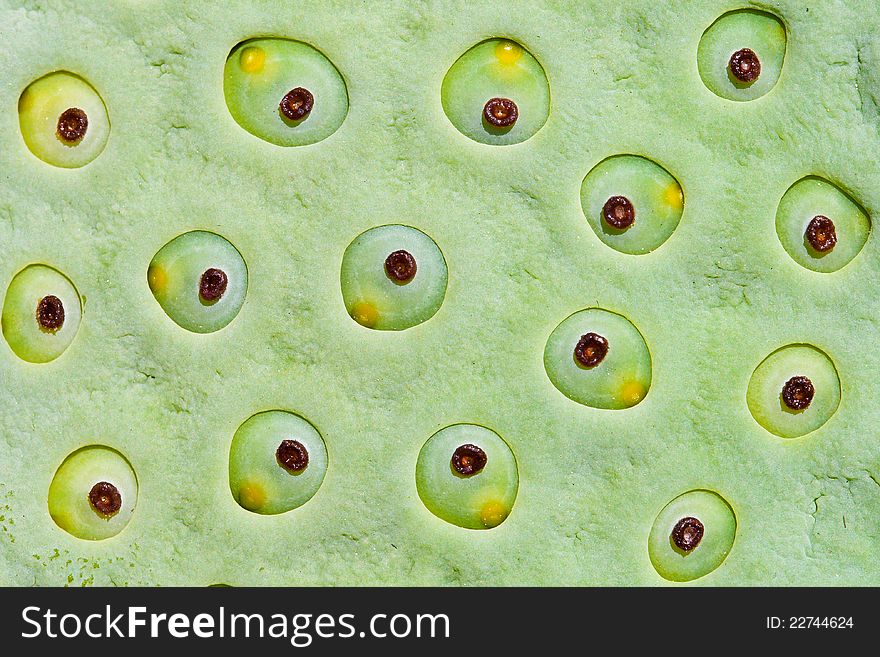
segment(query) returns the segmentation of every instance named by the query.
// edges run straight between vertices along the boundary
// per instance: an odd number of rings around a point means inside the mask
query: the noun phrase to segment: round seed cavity
[[[603,207],[603,219],[611,226],[620,230],[624,230],[630,227],[635,221],[635,209],[629,199],[623,196],[612,196],[606,202]]]
[[[10,282],[3,304],[1,324],[3,335],[13,352],[23,360],[34,363],[44,363],[55,359],[68,348],[77,333],[82,317],[82,306],[80,297],[73,283],[57,270],[42,264],[32,264],[20,271]]]
[[[83,139],[86,134],[88,127],[88,118],[85,112],[81,108],[71,107],[62,112],[57,123],[57,135],[61,140],[70,144],[76,143]]]
[[[684,194],[681,186],[671,173],[655,162],[641,156],[623,154],[606,158],[587,173],[581,185],[581,208],[590,226],[602,242],[620,252],[635,255],[646,254],[660,247],[675,231],[682,217],[684,206]],[[638,208],[638,221],[636,221],[636,208]]]
[[[736,79],[743,83],[751,83],[759,78],[761,71],[761,63],[756,53],[752,50],[748,48],[742,48],[731,55],[728,66],[731,73]]]
[[[285,439],[279,445],[276,451],[276,458],[280,466],[289,472],[296,473],[303,471],[308,466],[309,458],[308,452],[305,446],[297,440]]]
[[[625,409],[640,403],[648,393],[651,385],[652,371],[651,356],[644,338],[637,328],[626,318],[619,314],[599,308],[591,308],[576,312],[561,322],[548,337],[544,352],[544,366],[549,379],[558,390],[572,400],[590,407],[606,409]]]
[[[481,143],[499,146],[519,143],[528,139],[540,130],[547,120],[551,109],[550,87],[545,71],[535,57],[523,46],[508,39],[495,39],[485,40],[471,48],[459,57],[446,73],[441,86],[441,101],[444,112],[454,127],[467,137]]]
[[[122,506],[122,498],[119,489],[114,485],[106,481],[102,481],[95,484],[91,489],[88,495],[89,501],[92,507],[97,513],[108,519],[118,513]]]
[[[690,552],[699,545],[704,533],[704,526],[698,519],[691,517],[686,517],[679,520],[674,527],[671,533],[670,537],[674,545],[679,549],[686,553]]]
[[[823,253],[831,251],[837,243],[837,238],[835,226],[832,220],[822,215],[816,215],[809,223],[806,231],[805,236],[811,247],[818,252]]]
[[[343,255],[340,276],[342,297],[349,316],[360,325],[374,330],[404,330],[426,321],[438,311],[444,300],[448,278],[447,264],[438,246],[429,236],[414,228],[401,225],[386,225],[370,229],[358,236],[346,249]]]
[[[465,444],[458,447],[454,452],[451,459],[452,468],[458,473],[463,476],[471,476],[476,474],[483,470],[487,463],[488,458],[484,450],[477,446],[472,444]]]
[[[819,429],[834,415],[841,401],[841,385],[839,375],[834,364],[828,355],[816,347],[806,344],[791,344],[776,350],[765,358],[754,371],[749,382],[746,397],[749,410],[758,424],[771,433],[782,438],[797,438]]]
[[[216,234],[203,231],[192,231],[178,236],[163,246],[156,254],[147,269],[147,282],[156,300],[171,320],[184,329],[198,333],[210,333],[226,327],[238,314],[245,300],[248,284],[247,266],[238,250],[226,239]]]
[[[100,445],[91,445],[80,449],[67,456],[57,470],[49,487],[47,499],[50,516],[59,527],[77,538],[87,540],[100,540],[109,538],[121,532],[131,519],[138,501],[138,489],[137,478],[131,465],[123,455],[111,448]]]
[[[97,158],[107,143],[111,126],[106,106],[96,89],[80,76],[67,71],[54,71],[32,82],[20,95],[18,105],[19,124],[22,137],[29,150],[42,161],[56,167],[69,168],[82,167]]]
[[[388,255],[385,261],[384,265],[386,273],[392,280],[402,283],[408,283],[414,278],[417,272],[417,264],[415,258],[407,250],[397,250]]]
[[[813,175],[809,175],[794,183],[783,195],[778,205],[776,215],[776,232],[781,244],[790,257],[803,267],[816,272],[829,273],[843,268],[859,255],[870,236],[872,221],[864,207],[836,184]]]
[[[317,428],[300,416],[286,411],[272,410],[253,415],[240,425],[233,437],[229,455],[229,485],[232,496],[240,506],[248,511],[263,515],[271,515],[285,513],[304,505],[318,492],[327,471],[328,461],[327,447]]]
[[[513,100],[506,98],[500,98],[496,97],[487,101],[484,107],[483,113],[486,120],[489,124],[495,127],[505,128],[513,126],[517,121],[519,114],[518,108],[516,104]]]
[[[228,282],[228,278],[224,271],[216,268],[209,268],[200,276],[199,292],[201,299],[208,302],[216,301],[222,297],[227,288]]]
[[[590,332],[581,336],[574,350],[574,356],[578,363],[587,368],[591,368],[600,364],[607,354],[609,347],[608,340],[604,337],[596,333]]]
[[[506,520],[512,509],[517,495],[519,478],[516,459],[509,445],[494,431],[475,424],[457,424],[442,429],[429,438],[420,450],[416,466],[415,476],[418,495],[429,511],[445,521],[463,528],[481,530],[494,528]]]
[[[803,410],[809,407],[815,394],[815,389],[810,379],[804,376],[796,376],[789,379],[782,388],[781,395],[783,401],[787,407],[793,410]]]
[[[288,119],[292,121],[297,121],[305,118],[312,111],[314,104],[314,97],[312,93],[303,87],[296,87],[288,92],[282,99],[279,106],[281,113]]]
[[[56,295],[48,295],[41,298],[38,304],[36,313],[37,321],[41,329],[53,333],[57,332],[63,325],[65,317],[63,302]]]
[[[729,503],[715,491],[697,489],[684,493],[665,505],[655,519],[648,538],[648,551],[650,560],[660,576],[668,580],[680,582],[692,581],[708,574],[721,566],[733,548],[737,531],[737,522],[735,514]]]
[[[704,33],[697,48],[697,62],[699,74],[706,87],[721,98],[739,102],[751,101],[768,93],[776,84],[780,77],[784,62],[787,44],[786,29],[781,19],[769,13],[750,9],[741,9],[729,12],[719,17]]]
[[[250,39],[236,45],[229,54],[224,68],[223,91],[228,110],[236,122],[249,133],[272,144],[285,147],[303,146],[319,142],[333,134],[343,123],[348,113],[349,101],[345,82],[339,71],[325,55],[313,46],[299,41],[270,37]]]

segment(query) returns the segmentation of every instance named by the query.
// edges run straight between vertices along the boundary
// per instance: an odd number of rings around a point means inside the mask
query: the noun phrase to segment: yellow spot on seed
[[[492,500],[483,505],[480,514],[480,518],[483,525],[487,528],[492,528],[501,524],[506,518],[508,514],[508,510],[502,503]]]
[[[500,64],[510,65],[515,63],[522,57],[523,51],[522,47],[515,43],[510,41],[503,41],[496,45],[495,52],[496,57]]]
[[[621,389],[620,395],[624,403],[628,406],[633,406],[641,401],[644,397],[647,391],[643,383],[636,380],[625,382]]]
[[[683,207],[683,193],[681,188],[677,183],[673,182],[664,190],[664,201],[670,206],[679,209]]]
[[[239,63],[242,71],[248,73],[256,73],[262,71],[266,57],[264,49],[254,46],[244,48],[241,52]]]
[[[350,314],[353,319],[360,324],[366,327],[374,327],[379,317],[378,312],[374,305],[364,301],[355,303],[352,307]]]
[[[151,265],[148,270],[148,283],[151,290],[155,293],[161,292],[167,286],[167,275],[164,269],[156,265]]]
[[[266,502],[266,494],[264,490],[260,485],[252,483],[248,483],[241,486],[238,498],[240,505],[251,511],[256,511],[263,507]]]

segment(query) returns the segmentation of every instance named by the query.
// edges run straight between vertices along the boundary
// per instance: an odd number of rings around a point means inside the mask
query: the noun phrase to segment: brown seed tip
[[[297,121],[303,119],[312,111],[314,103],[314,97],[311,92],[300,86],[289,91],[282,99],[279,106],[281,113],[288,119],[292,121]]]
[[[67,108],[58,118],[56,133],[59,139],[68,144],[74,144],[80,141],[86,134],[88,127],[88,118],[85,112],[78,108]]]
[[[214,268],[208,268],[202,275],[200,279],[199,290],[199,294],[202,299],[207,302],[214,302],[221,298],[227,289],[228,281],[227,275],[222,270]]]
[[[38,302],[36,313],[36,319],[41,329],[53,333],[57,332],[63,326],[65,318],[65,313],[62,301],[57,297],[53,295],[47,295]]]
[[[732,54],[729,61],[729,69],[732,75],[738,80],[743,83],[751,83],[758,79],[761,72],[761,63],[756,53],[748,48],[743,48]]]
[[[466,477],[479,473],[487,464],[487,456],[484,450],[477,446],[472,444],[465,444],[458,447],[454,452],[451,459],[451,467],[459,474]]]
[[[94,485],[89,492],[88,498],[91,505],[96,512],[105,518],[109,518],[118,513],[122,505],[122,497],[117,487],[110,483],[102,481]]]
[[[702,539],[704,534],[704,525],[697,519],[693,517],[686,517],[679,520],[674,527],[671,533],[671,540],[677,548],[686,553],[690,552],[698,546]]]
[[[309,462],[309,456],[306,447],[297,440],[286,439],[281,442],[276,451],[276,459],[280,466],[291,473],[297,473],[303,471],[307,466]]]
[[[837,238],[835,226],[832,220],[825,216],[821,215],[816,215],[809,223],[806,230],[805,235],[808,242],[813,249],[818,252],[823,253],[831,251],[837,243]]]
[[[484,107],[483,114],[486,121],[492,126],[504,128],[513,126],[518,118],[518,108],[515,102],[509,99],[496,97],[487,101]]]
[[[635,221],[635,208],[629,199],[623,196],[612,196],[606,202],[603,207],[603,216],[606,222],[611,226],[620,230],[624,230],[630,227]]]
[[[796,376],[789,379],[784,385],[782,389],[781,396],[784,403],[790,410],[803,410],[809,407],[814,397],[815,389],[810,379],[804,376]]]
[[[595,333],[590,332],[581,336],[574,350],[574,356],[577,362],[584,367],[589,368],[595,367],[601,363],[607,355],[609,349],[609,345],[608,341],[605,337]]]
[[[387,276],[398,283],[408,283],[414,278],[417,272],[417,264],[415,259],[410,253],[405,250],[397,250],[387,256],[384,265]]]

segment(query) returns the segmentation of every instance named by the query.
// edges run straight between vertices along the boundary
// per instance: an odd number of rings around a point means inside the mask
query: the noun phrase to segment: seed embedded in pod
[[[784,385],[781,393],[782,399],[786,406],[792,410],[804,410],[809,407],[815,394],[815,389],[813,383],[808,377],[802,376],[796,376],[789,379]]]
[[[308,452],[305,446],[297,440],[285,439],[279,445],[276,451],[276,457],[280,466],[289,472],[296,473],[303,471],[308,466],[309,458]]]
[[[506,98],[499,98],[495,97],[486,102],[483,113],[486,120],[489,124],[495,127],[507,128],[513,126],[518,119],[519,115],[518,107],[513,100]]]
[[[118,513],[122,506],[122,499],[121,494],[116,486],[108,482],[103,481],[95,484],[91,489],[88,496],[90,504],[97,513],[104,517],[109,518]]]
[[[38,304],[36,313],[37,321],[41,329],[55,334],[63,326],[65,318],[64,307],[62,301],[56,296],[52,295],[48,295],[40,299]]]
[[[574,356],[578,363],[587,368],[591,368],[597,366],[603,361],[609,350],[609,345],[608,341],[605,337],[595,333],[590,332],[581,336],[574,350]]]
[[[400,283],[406,283],[412,281],[417,272],[417,264],[415,259],[407,250],[397,250],[388,255],[384,263],[384,267],[387,275],[393,280]]]
[[[704,531],[704,527],[701,521],[693,517],[686,517],[679,520],[674,527],[671,533],[671,539],[677,548],[687,553],[695,549],[700,543],[703,537]]]
[[[303,119],[312,111],[314,104],[314,97],[312,93],[303,87],[296,87],[288,92],[282,99],[279,106],[282,113],[285,117],[292,121],[297,121]]]
[[[603,217],[609,225],[619,230],[624,230],[632,226],[635,220],[635,208],[629,199],[623,196],[613,196],[607,200],[603,207]]]
[[[817,252],[824,253],[831,251],[837,243],[836,229],[832,220],[825,216],[821,215],[816,215],[808,224],[805,234],[807,240],[812,248]]]
[[[759,78],[761,71],[761,63],[756,53],[752,50],[748,48],[742,48],[731,55],[729,62],[729,68],[732,75],[738,80],[743,83],[751,83]]]
[[[471,476],[480,472],[487,464],[488,458],[484,450],[477,446],[472,444],[463,444],[456,449],[453,454],[451,460],[451,465],[456,472],[463,476]]]
[[[85,112],[81,108],[71,107],[62,112],[57,123],[57,136],[63,141],[69,144],[74,144],[84,138],[88,128],[88,118]]]

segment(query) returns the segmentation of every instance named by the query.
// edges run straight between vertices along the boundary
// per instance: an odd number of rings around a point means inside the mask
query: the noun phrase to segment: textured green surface
[[[735,2],[412,2],[357,4],[337,2],[3,2],[0,14],[3,81],[0,87],[0,280],[4,286],[30,262],[45,262],[66,273],[85,300],[79,334],[61,357],[46,365],[27,364],[0,344],[0,582],[22,584],[667,584],[650,563],[647,546],[654,518],[669,501],[689,489],[718,490],[737,514],[737,538],[724,564],[693,584],[880,584],[880,457],[878,453],[878,242],[874,234],[853,262],[831,275],[808,271],[789,257],[775,235],[776,208],[786,189],[806,175],[822,176],[850,194],[873,217],[880,208],[880,41],[875,3],[787,0],[767,5],[788,27],[787,53],[780,80],[768,94],[752,102],[725,101],[704,86],[696,66],[699,36]],[[222,87],[225,57],[238,42],[262,34],[303,40],[325,53],[345,78],[351,107],[339,131],[312,146],[280,148],[249,134],[228,114]],[[346,246],[367,228],[392,222],[415,226],[436,240],[450,268],[444,305],[428,322],[402,332],[370,331],[348,318],[340,292],[340,262]],[[552,102],[548,122],[531,139],[509,148],[478,144],[451,126],[440,104],[440,85],[450,65],[471,46],[494,35],[513,38],[534,54],[549,78]],[[414,474],[419,449],[434,432],[457,421],[491,426],[513,449],[519,468],[519,492],[509,519],[491,531],[467,531],[433,516],[418,499]],[[592,305],[616,310],[639,327],[652,353],[653,381],[646,399],[627,411],[602,411],[571,402],[550,383],[541,360],[547,336],[569,314]],[[229,494],[229,445],[238,426],[256,412],[276,408],[299,413],[320,431],[328,447],[328,473],[314,499],[290,513],[264,517],[242,509]],[[618,153],[642,154],[673,170],[684,191],[684,214],[673,236],[651,254],[629,257],[601,243],[582,215],[579,192],[584,177],[599,161]],[[148,289],[145,269],[162,244],[193,228],[215,231],[237,246],[249,268],[248,296],[236,320],[215,334],[192,334],[170,322]],[[18,128],[17,99],[27,84],[55,68],[78,72],[102,94],[112,125],[107,147],[95,161],[75,171],[50,167],[27,150]],[[749,376],[767,354],[790,343],[812,343],[830,356],[841,376],[842,404],[827,424],[801,439],[781,440],[755,423],[745,402]],[[88,444],[105,444],[125,454],[139,478],[138,505],[127,528],[111,540],[86,542],[62,532],[49,517],[45,492],[66,455]]]

